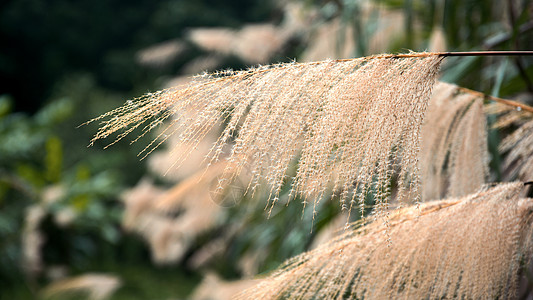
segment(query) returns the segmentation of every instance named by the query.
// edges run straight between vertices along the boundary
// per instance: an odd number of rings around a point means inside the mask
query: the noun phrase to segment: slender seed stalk
[[[506,105],[513,106],[529,112],[533,113],[533,107],[529,106],[525,104],[514,101],[493,96],[489,95],[476,91],[468,89],[463,87],[459,87],[460,90],[467,93],[480,97],[492,100],[493,101]]]
[[[533,55],[533,51],[469,51],[465,52],[438,52],[434,54],[445,57],[452,56],[526,56]]]

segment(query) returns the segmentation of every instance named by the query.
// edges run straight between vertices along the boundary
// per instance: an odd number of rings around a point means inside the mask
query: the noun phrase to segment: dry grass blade
[[[222,121],[227,124],[206,159],[210,165],[226,155],[229,163],[220,181],[220,189],[239,175],[245,166],[250,168],[252,175],[248,192],[253,193],[259,184],[266,182],[270,188],[269,202],[272,207],[277,201],[282,186],[288,182],[292,185],[291,197],[301,194],[306,199],[319,200],[330,187],[342,191],[342,207],[352,207],[363,198],[365,193],[374,188],[380,201],[387,199],[388,193],[387,184],[395,169],[399,169],[399,199],[410,198],[409,193],[418,194],[418,158],[420,127],[423,121],[429,97],[442,57],[423,53],[400,58],[396,55],[386,55],[356,59],[297,64],[293,63],[262,67],[245,71],[208,75],[190,86],[180,89],[171,89],[143,96],[93,120],[103,121],[92,142],[119,131],[116,142],[143,125],[142,135],[174,116],[159,137],[148,145],[141,155],[147,155],[171,135],[178,135],[180,150],[185,145],[189,149],[176,154],[175,165],[179,166],[215,125]],[[287,169],[299,157],[299,163],[295,178],[287,178]],[[224,153],[228,143],[232,144],[229,153]],[[335,175],[333,169],[342,170]]]
[[[311,252],[305,253],[286,262],[279,270],[256,286],[242,293],[240,298],[247,299],[460,299],[504,299],[513,298],[518,289],[521,264],[531,262],[532,252],[532,225],[533,199],[517,199],[523,183],[507,183],[461,198],[438,201],[422,204],[419,210],[414,207],[398,210],[391,214],[389,228],[381,222],[375,222],[357,229],[349,230],[341,237]],[[394,241],[388,246],[384,234],[388,230]]]
[[[439,82],[436,86],[429,103],[426,121],[422,128],[421,161],[422,197],[424,201],[439,199],[445,196],[459,197],[473,192],[480,188],[485,181],[488,173],[489,154],[488,153],[486,120],[483,110],[483,98],[465,92],[455,85]]]

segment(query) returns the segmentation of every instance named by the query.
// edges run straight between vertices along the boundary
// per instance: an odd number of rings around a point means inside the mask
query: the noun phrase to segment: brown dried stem
[[[513,106],[529,112],[533,113],[533,107],[527,105],[522,103],[506,99],[504,99],[497,97],[489,95],[463,87],[459,87],[460,90],[467,93],[480,97],[492,100],[493,101],[506,105]]]
[[[526,56],[533,55],[533,51],[514,51],[474,51],[452,52],[414,52],[402,54],[383,54],[366,57],[366,59],[371,59],[394,58],[410,58],[421,57],[438,56],[442,57],[461,56]],[[346,61],[352,59],[340,59],[334,61]]]

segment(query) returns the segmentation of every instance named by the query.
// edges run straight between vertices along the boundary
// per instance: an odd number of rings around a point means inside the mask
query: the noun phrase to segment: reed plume
[[[515,108],[497,103],[488,108],[489,113],[498,114],[498,120],[493,126],[500,129],[507,128],[512,129],[511,133],[503,139],[499,146],[500,153],[505,154],[503,166],[504,174],[507,179],[517,179],[527,181],[533,180],[533,146],[533,113],[520,108]]]
[[[355,59],[306,63],[292,63],[266,66],[238,72],[231,71],[203,76],[189,86],[165,90],[145,95],[90,121],[101,121],[101,125],[91,143],[118,132],[114,143],[141,127],[140,137],[168,120],[166,127],[139,155],[146,156],[172,135],[178,135],[178,147],[183,150],[175,154],[174,168],[180,165],[216,124],[222,122],[226,125],[205,160],[208,166],[225,157],[228,163],[219,182],[219,189],[236,178],[246,166],[253,174],[246,192],[253,194],[260,184],[267,183],[269,187],[268,205],[272,206],[277,202],[282,186],[291,184],[291,199],[300,194],[306,203],[312,199],[315,205],[329,188],[340,192],[342,208],[351,208],[363,202],[365,193],[374,190],[380,202],[385,201],[389,194],[388,182],[398,169],[399,199],[417,199],[418,189],[418,158],[420,130],[436,75],[443,56],[427,54],[408,56],[385,55]],[[294,176],[287,176],[287,170],[298,159],[297,170]]]
[[[523,188],[523,183],[506,183],[463,197],[424,203],[418,209],[414,206],[393,211],[390,217],[388,226],[382,222],[376,222],[351,230],[347,230],[338,238],[317,249],[288,260],[279,269],[256,286],[242,293],[239,298],[246,299],[458,299],[506,299],[515,297],[519,284],[519,277],[522,265],[531,263],[533,227],[532,223],[533,199],[518,199],[519,190]],[[383,234],[389,230],[392,243],[388,245]]]
[[[439,199],[445,196],[456,197],[463,196],[476,191],[484,184],[488,173],[489,153],[488,155],[486,118],[483,109],[483,99],[478,95],[465,92],[455,85],[442,82],[438,82],[430,99],[425,124],[422,126],[421,160],[422,196],[423,201]]]
[[[514,132],[503,140],[499,147],[500,151],[507,154],[507,155],[504,161],[504,167],[510,171],[511,177],[518,178],[525,181],[533,179],[533,148],[530,146],[533,145],[533,120],[530,120],[522,125]]]

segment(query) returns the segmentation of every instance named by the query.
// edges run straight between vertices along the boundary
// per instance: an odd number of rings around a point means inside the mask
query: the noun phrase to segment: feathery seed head
[[[533,114],[525,110],[518,110],[514,108],[497,103],[492,105],[488,109],[489,113],[499,114],[498,120],[493,126],[497,128],[501,128],[513,126],[517,128],[510,134],[503,139],[499,146],[499,152],[506,155],[503,164],[504,176],[507,179],[517,179],[530,182],[533,178]]]
[[[222,122],[226,125],[209,152],[206,162],[211,164],[223,158],[229,161],[220,182],[229,183],[246,168],[252,173],[248,190],[251,194],[262,181],[268,184],[270,207],[274,205],[284,184],[292,184],[291,198],[300,194],[305,201],[319,201],[328,189],[342,191],[342,207],[353,207],[361,204],[365,194],[372,190],[376,192],[378,201],[386,201],[389,195],[388,183],[395,171],[399,172],[398,199],[417,198],[409,196],[418,194],[418,156],[420,132],[428,101],[442,57],[428,54],[420,57],[397,57],[390,55],[356,59],[307,63],[293,63],[265,66],[244,71],[228,71],[201,78],[186,87],[165,90],[141,97],[91,121],[103,121],[92,142],[119,131],[115,142],[123,138],[137,128],[141,128],[141,136],[167,121],[165,129],[140,153],[144,158],[171,135],[177,135],[180,152],[175,154],[174,167],[179,167],[191,152],[216,125]],[[287,169],[298,160],[296,175],[287,180]]]
[[[421,159],[422,197],[423,201],[438,199],[446,195],[456,197],[471,193],[479,189],[483,184],[488,173],[489,153],[488,155],[486,120],[483,110],[483,99],[475,95],[463,92],[455,85],[439,82],[435,87],[433,94],[430,98],[426,120],[422,127],[421,148]]]
[[[518,288],[518,277],[523,264],[531,264],[532,252],[532,227],[533,199],[517,199],[523,183],[505,183],[464,197],[423,203],[418,210],[415,206],[394,211],[390,216],[388,225],[381,222],[374,222],[352,230],[347,230],[338,238],[314,250],[288,260],[276,271],[257,285],[241,294],[241,299],[441,299],[447,298],[462,299],[504,299],[513,298]],[[387,248],[388,241],[383,238],[383,232],[388,230],[393,241]]]

